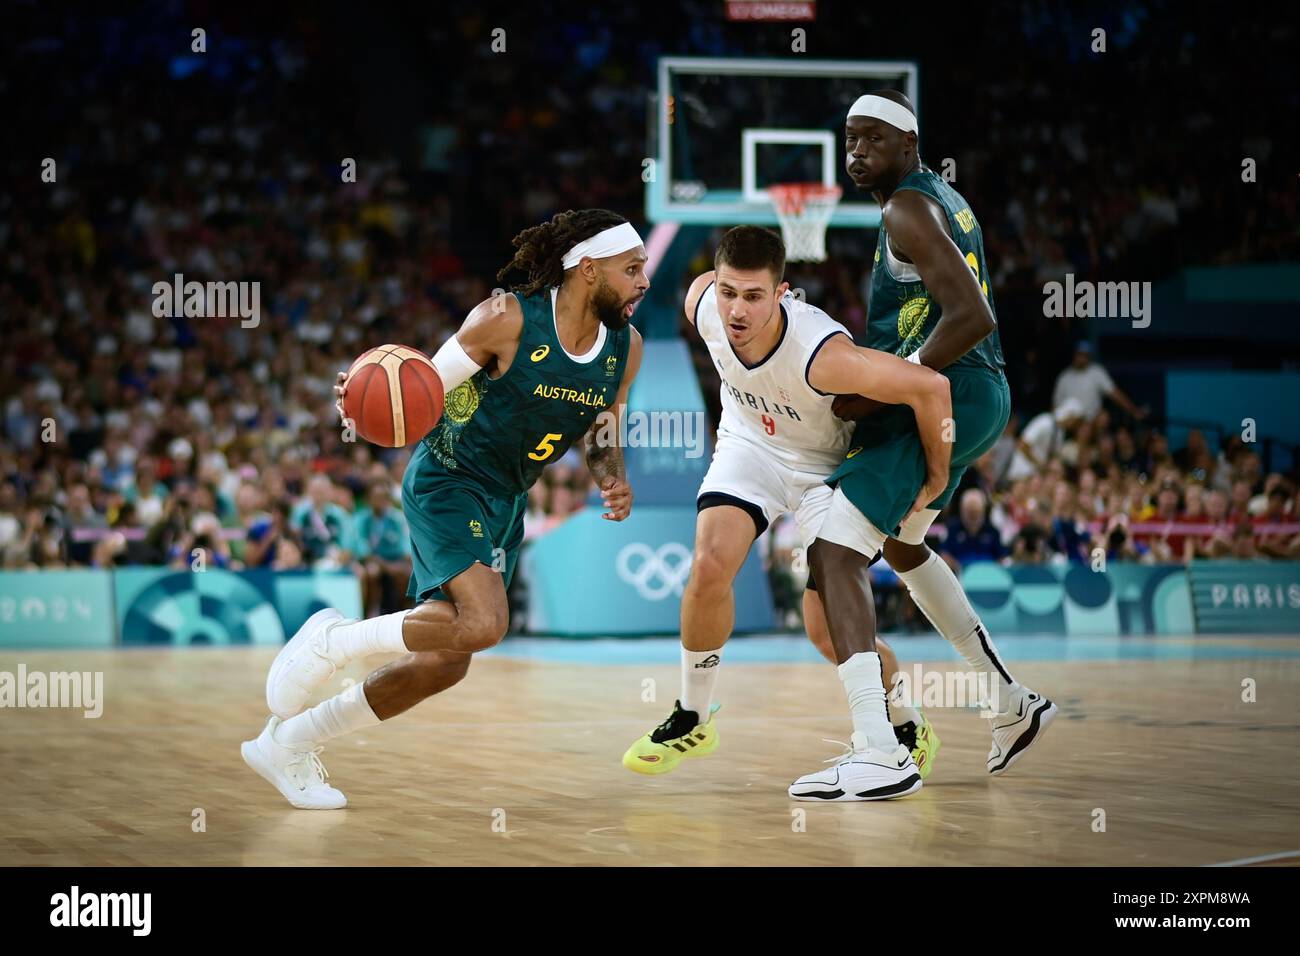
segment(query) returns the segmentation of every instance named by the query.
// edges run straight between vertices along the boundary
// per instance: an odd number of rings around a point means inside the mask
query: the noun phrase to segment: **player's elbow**
[[[927,373],[918,388],[914,404],[930,405],[937,404],[941,405],[946,404],[950,406],[951,398],[951,390],[949,381],[947,377],[934,370],[924,369]]]
[[[977,344],[996,330],[996,321],[987,303],[981,298],[970,311],[970,318],[967,324],[975,338],[973,343]]]

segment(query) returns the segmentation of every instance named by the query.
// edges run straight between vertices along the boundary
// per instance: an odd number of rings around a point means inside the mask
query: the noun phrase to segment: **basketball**
[[[403,447],[423,437],[436,425],[442,415],[444,400],[442,384],[430,358],[418,350],[402,345],[387,344],[369,350],[356,359],[348,373],[343,401],[345,416],[352,421],[358,434],[367,441],[385,447]]]

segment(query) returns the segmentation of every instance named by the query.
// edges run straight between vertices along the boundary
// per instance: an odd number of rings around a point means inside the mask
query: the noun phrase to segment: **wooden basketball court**
[[[677,665],[561,663],[496,655],[477,660],[464,683],[389,723],[327,745],[322,759],[351,804],[343,811],[296,811],[240,760],[239,743],[259,732],[266,718],[262,682],[273,652],[263,648],[0,653],[0,671],[103,670],[105,705],[99,720],[68,709],[0,709],[0,865],[914,865],[1192,865],[1224,863],[1284,865],[1300,859],[1300,776],[1295,751],[1300,722],[1300,638],[1196,640],[1184,659],[1025,662],[1016,676],[1055,699],[1063,711],[1046,738],[1009,773],[995,780],[984,771],[989,732],[974,711],[930,710],[943,743],[934,774],[918,795],[888,803],[815,805],[788,800],[787,784],[838,751],[821,738],[848,739],[843,693],[832,667],[823,663],[723,663],[718,752],[657,779],[635,776],[618,763],[625,746],[668,714],[678,684]],[[358,665],[335,679],[332,691],[371,668]],[[1213,645],[1240,657],[1202,658],[1200,648]],[[1245,678],[1256,681],[1257,702],[1241,701]],[[658,701],[642,701],[647,678],[657,683]],[[907,666],[913,661],[902,638],[895,645]]]

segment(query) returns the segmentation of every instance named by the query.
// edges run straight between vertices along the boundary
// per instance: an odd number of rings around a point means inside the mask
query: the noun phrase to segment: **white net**
[[[826,260],[825,238],[827,229],[843,191],[836,185],[827,186],[816,182],[774,184],[768,191],[776,210],[781,227],[788,260],[820,262]]]

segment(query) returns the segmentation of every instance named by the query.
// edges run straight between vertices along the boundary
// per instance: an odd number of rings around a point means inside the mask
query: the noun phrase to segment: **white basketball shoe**
[[[311,615],[294,636],[279,652],[272,664],[266,682],[266,698],[269,710],[278,717],[286,719],[301,712],[312,695],[335,674],[338,665],[327,654],[327,630],[334,624],[346,620],[340,612],[331,608],[326,608]]]
[[[282,723],[280,718],[272,716],[259,737],[241,744],[241,753],[247,765],[269,782],[295,807],[303,809],[338,809],[347,806],[345,794],[324,782],[328,774],[319,758],[322,748],[304,749],[280,744],[274,738],[274,732]]]
[[[1008,769],[1035,743],[1042,738],[1044,732],[1059,711],[1056,705],[1048,699],[1022,685],[1011,693],[1009,710],[991,718],[992,744],[987,763],[989,774],[999,775]]]
[[[908,795],[922,789],[922,780],[908,748],[902,744],[891,750],[869,748],[860,734],[854,732],[852,745],[846,745],[846,752],[828,762],[835,761],[834,767],[798,778],[789,788],[790,797],[800,800],[843,801],[867,801],[891,799]]]

